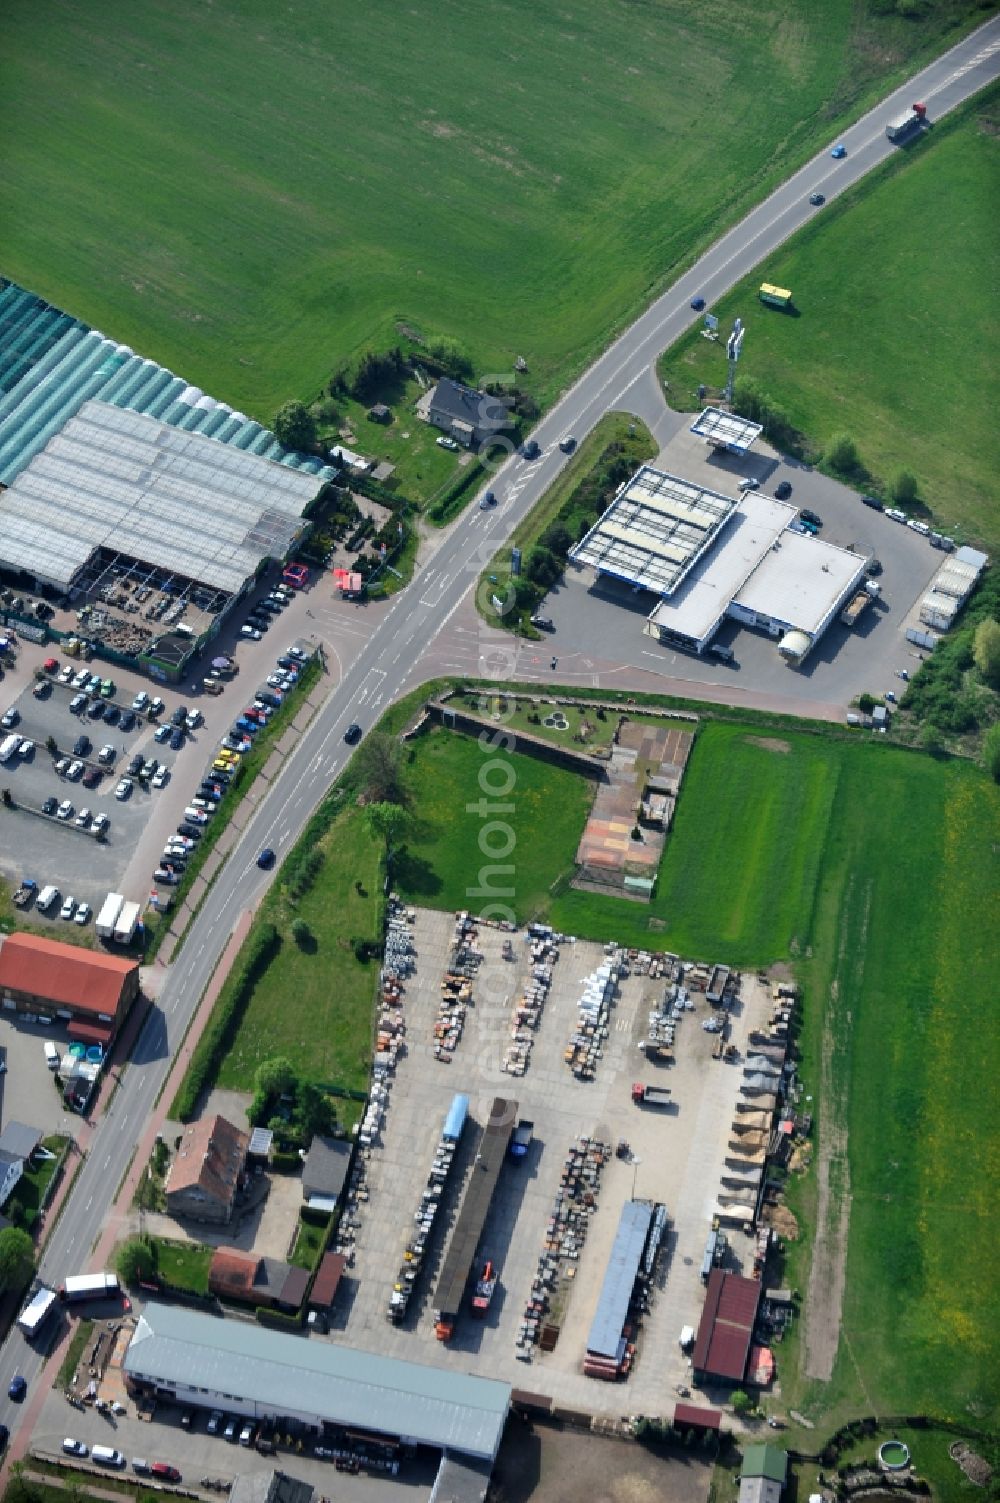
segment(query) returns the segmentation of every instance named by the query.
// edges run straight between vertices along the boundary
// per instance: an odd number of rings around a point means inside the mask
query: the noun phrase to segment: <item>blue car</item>
[[[15,1374],[9,1386],[8,1393],[10,1399],[19,1402],[23,1401],[27,1391],[27,1383],[24,1377],[19,1374]]]
[[[267,869],[274,865],[275,857],[275,852],[270,848],[263,848],[260,853],[257,859],[257,865],[262,869]]]
[[[690,306],[695,311],[700,311],[704,309],[705,305],[705,298],[698,296],[691,300]]]
[[[169,743],[172,750],[179,751],[184,746],[184,736],[182,731],[175,729],[170,736]]]
[[[847,153],[846,145],[838,144],[831,150],[831,156],[835,159],[842,159],[846,157]]]

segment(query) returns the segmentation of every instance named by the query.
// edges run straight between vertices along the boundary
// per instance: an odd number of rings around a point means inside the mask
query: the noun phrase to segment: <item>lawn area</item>
[[[41,1146],[54,1156],[42,1159],[37,1163],[27,1164],[23,1173],[12,1193],[6,1212],[8,1219],[30,1231],[39,1216],[45,1194],[58,1168],[61,1157],[69,1140],[60,1134],[42,1140]],[[12,1206],[18,1206],[20,1211],[12,1216]]]
[[[342,358],[371,343],[391,343],[399,320],[464,342],[479,373],[509,371],[517,354],[527,359],[536,395],[547,401],[691,256],[853,115],[983,15],[973,0],[940,0],[908,19],[874,0],[774,0],[766,9],[702,0],[643,6],[580,0],[569,10],[507,0],[485,13],[454,0],[397,8],[374,24],[370,7],[239,0],[183,8],[166,0],[81,6],[13,0],[4,13],[4,169],[0,213],[5,229],[5,273],[249,414],[266,419],[287,396],[313,397]]]
[[[204,1295],[208,1293],[208,1276],[214,1248],[196,1243],[187,1243],[149,1236],[148,1240],[154,1251],[157,1276],[167,1285]]]
[[[220,1086],[251,1091],[255,1070],[264,1059],[283,1055],[309,1079],[365,1090],[371,1056],[372,1005],[378,976],[378,962],[359,963],[351,950],[352,937],[374,938],[380,931],[381,887],[379,852],[367,834],[359,811],[351,809],[338,816],[319,844],[325,858],[311,887],[293,905],[279,881],[265,901],[261,914],[276,923],[283,938],[280,949],[255,986],[217,1080]],[[299,917],[307,924],[313,939],[302,945],[291,936],[291,923]]]
[[[620,716],[613,711],[604,711],[604,718],[599,718],[596,709],[539,697],[536,704],[532,695],[516,698],[501,695],[487,698],[476,693],[465,695],[459,692],[451,696],[449,703],[465,707],[468,712],[488,719],[496,705],[506,727],[525,732],[542,740],[576,749],[593,752],[609,750]]]
[[[434,729],[416,742],[406,778],[417,820],[393,869],[394,885],[408,901],[446,910],[481,909],[488,900],[477,891],[485,884],[524,921],[548,912],[553,884],[563,877],[574,855],[593,791],[581,777],[533,759],[480,748],[477,738]],[[487,802],[501,804],[502,813],[480,812],[478,806],[491,785],[501,786],[510,781],[506,768],[516,780],[502,799],[488,793]],[[515,839],[507,853],[508,826]]]
[[[740,372],[763,390],[818,454],[837,431],[850,433],[879,490],[900,467],[911,470],[919,482],[919,499],[940,527],[961,540],[976,540],[994,554],[1000,544],[995,442],[982,440],[994,427],[995,385],[982,374],[1000,340],[1000,314],[994,292],[1000,277],[1000,244],[995,233],[994,206],[1000,194],[1000,89],[994,88],[819,213],[813,222],[713,308],[725,329],[740,314],[747,330]],[[724,341],[712,345],[695,331],[672,348],[660,363],[674,403],[694,407],[699,381],[715,391],[727,380]],[[761,279],[792,290],[798,317],[767,309],[756,298]],[[927,240],[915,226],[946,225],[946,255],[927,255]]]
[[[909,1449],[912,1464],[918,1475],[930,1482],[934,1499],[939,1503],[971,1503],[991,1496],[968,1479],[948,1453],[957,1436],[944,1430],[893,1426],[880,1428],[873,1436],[860,1439],[839,1453],[838,1466],[874,1463],[879,1445],[890,1439],[900,1439]],[[818,1477],[822,1467],[808,1463],[796,1463],[793,1468],[796,1490],[794,1495],[800,1502],[821,1489]],[[1000,1445],[995,1439],[992,1444],[971,1442],[972,1448],[996,1471],[1000,1458]],[[976,1424],[974,1417],[966,1416],[966,1422],[974,1429]],[[815,1451],[815,1436],[806,1450]]]
[[[292,1265],[312,1270],[316,1265],[325,1243],[328,1231],[328,1225],[315,1225],[300,1218],[297,1234],[289,1260]]]

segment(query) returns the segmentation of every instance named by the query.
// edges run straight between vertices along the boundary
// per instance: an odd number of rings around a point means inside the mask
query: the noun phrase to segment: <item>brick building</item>
[[[0,1009],[63,1023],[71,1040],[108,1047],[120,1030],[139,991],[139,965],[135,960],[90,950],[26,933],[7,935],[0,944]]]

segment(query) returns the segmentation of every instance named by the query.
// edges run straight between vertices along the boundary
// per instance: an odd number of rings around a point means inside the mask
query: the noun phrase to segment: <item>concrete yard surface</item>
[[[606,958],[600,944],[562,944],[525,1076],[516,1078],[500,1068],[511,1033],[512,1009],[531,963],[524,931],[513,937],[514,962],[502,960],[503,933],[481,928],[477,942],[486,957],[473,984],[473,1004],[451,1064],[434,1057],[434,1029],[442,977],[449,966],[453,916],[416,910],[416,974],[405,983],[406,1052],[397,1066],[381,1137],[365,1155],[369,1199],[356,1208],[355,1255],[334,1305],[331,1339],[369,1350],[499,1378],[550,1396],[561,1404],[602,1413],[666,1413],[677,1383],[692,1380],[677,1338],[684,1324],[697,1325],[704,1296],[699,1275],[740,1086],[747,1033],[767,1015],[768,999],[754,977],[744,977],[741,996],[733,1012],[731,1037],[741,1057],[726,1063],[712,1058],[714,1037],[700,1027],[712,1009],[700,992],[676,1025],[675,1064],[648,1063],[637,1045],[645,1035],[650,1007],[662,1001],[665,980],[633,974],[623,980],[593,1082],[575,1079],[563,1058],[586,977]],[[480,1244],[480,1257],[493,1259],[500,1283],[484,1320],[471,1317],[467,1295],[450,1343],[434,1339],[433,1294],[450,1233],[494,1096],[516,1099],[519,1116],[534,1121],[534,1141],[526,1160],[505,1160]],[[671,1226],[659,1263],[654,1305],[643,1321],[636,1366],[627,1384],[607,1384],[582,1376],[582,1358],[623,1203],[634,1197],[664,1202]],[[567,1149],[583,1134],[611,1144],[585,1246],[575,1268],[561,1334],[554,1351],[518,1361],[515,1340],[544,1240]],[[406,1319],[397,1327],[387,1319],[387,1305],[450,1103],[456,1091],[470,1095],[470,1113]],[[634,1081],[670,1087],[672,1103],[666,1109],[633,1105],[631,1088]],[[746,1238],[733,1232],[729,1267],[736,1270]],[[631,1157],[618,1160],[612,1150],[625,1138]]]

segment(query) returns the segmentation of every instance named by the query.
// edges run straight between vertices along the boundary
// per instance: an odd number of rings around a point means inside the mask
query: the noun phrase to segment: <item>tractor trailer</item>
[[[670,1105],[671,1095],[669,1088],[634,1083],[632,1087],[632,1100],[637,1105],[664,1106]]]
[[[901,144],[918,134],[925,124],[927,111],[926,105],[921,103],[915,103],[905,112],[888,123],[886,127],[886,137],[895,144]]]

